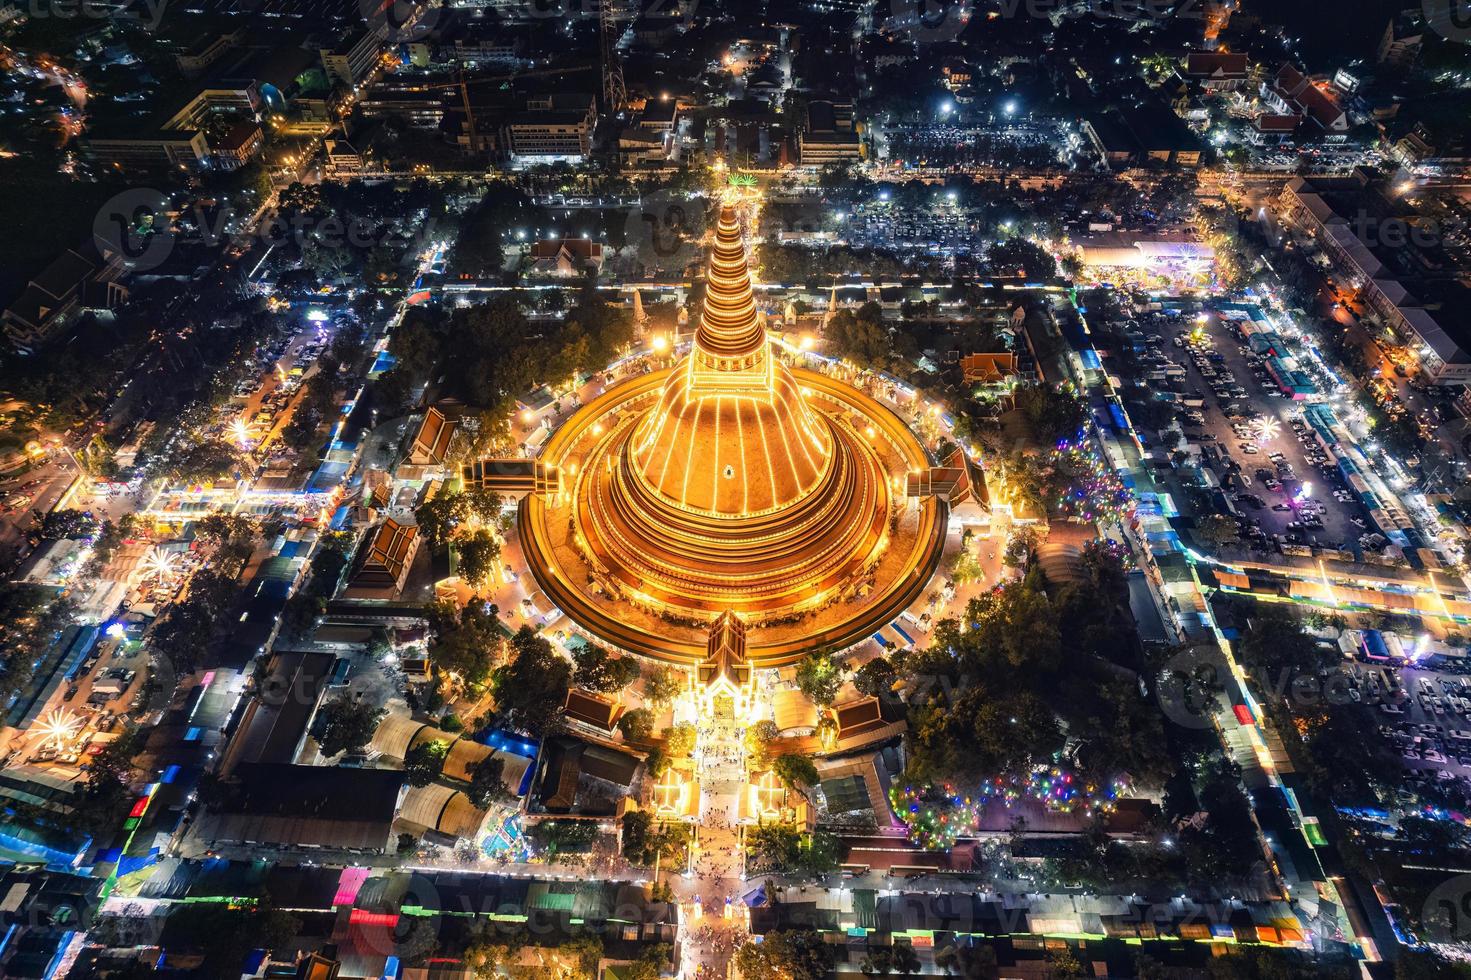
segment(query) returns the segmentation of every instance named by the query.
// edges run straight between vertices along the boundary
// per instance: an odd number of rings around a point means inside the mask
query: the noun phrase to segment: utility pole
[[[620,62],[615,49],[616,42],[619,36],[618,21],[614,7],[615,0],[600,0],[599,7],[600,29],[600,56],[602,75],[602,92],[608,113],[614,116],[626,106],[627,92]]]
[[[475,123],[473,111],[468,95],[468,89],[464,75],[463,66],[456,71],[458,84],[465,113],[468,142],[468,152],[473,157],[477,152]]]

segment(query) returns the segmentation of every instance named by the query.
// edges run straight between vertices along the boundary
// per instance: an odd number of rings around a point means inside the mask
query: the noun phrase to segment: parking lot
[[[1381,720],[1380,732],[1411,774],[1411,781],[1446,783],[1471,778],[1471,676],[1457,672],[1354,662],[1345,667],[1353,684],[1350,696],[1374,705]]]
[[[1282,543],[1353,548],[1368,526],[1362,506],[1351,496],[1333,460],[1322,451],[1302,417],[1302,403],[1283,396],[1261,361],[1226,322],[1213,312],[1202,319],[1163,320],[1167,354],[1186,369],[1186,408],[1180,420],[1187,438],[1202,444],[1202,463],[1210,467],[1232,499],[1240,516],[1242,545],[1266,554]]]

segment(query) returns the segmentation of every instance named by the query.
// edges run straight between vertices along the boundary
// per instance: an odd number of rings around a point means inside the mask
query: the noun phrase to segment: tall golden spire
[[[698,368],[707,371],[743,371],[758,367],[764,371],[766,337],[758,319],[740,226],[734,209],[727,205],[721,211],[710,261],[702,317],[694,342]]]

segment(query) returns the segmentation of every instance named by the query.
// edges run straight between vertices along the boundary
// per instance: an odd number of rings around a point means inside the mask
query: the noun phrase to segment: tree
[[[267,897],[254,907],[209,902],[195,903],[177,903],[172,906],[163,927],[162,940],[169,948],[196,951],[203,954],[204,962],[195,972],[199,976],[219,979],[240,977],[242,963],[252,949],[282,949],[301,931],[301,922],[293,916],[274,908]]]
[[[442,490],[419,505],[415,511],[415,519],[419,531],[432,546],[439,547],[447,543],[455,537],[461,526],[469,521],[473,512],[470,505],[470,500],[465,494],[451,490]]]
[[[1086,975],[1083,966],[1070,946],[1065,943],[1057,947],[1050,948],[1047,953],[1047,975],[1050,980],[1068,980]]]
[[[821,936],[815,932],[806,930],[777,930],[766,933],[761,942],[747,941],[736,951],[735,962],[744,980],[823,980],[832,966],[832,956]]]
[[[662,707],[673,701],[685,688],[685,683],[672,668],[665,666],[657,666],[646,677],[644,693],[646,700],[655,705]]]
[[[648,811],[631,810],[622,817],[621,830],[622,851],[626,859],[635,864],[643,866],[651,866],[659,859],[671,859],[680,855],[688,844],[691,836],[691,830],[688,825],[679,823],[658,823]]]
[[[891,947],[881,946],[868,948],[860,964],[860,971],[867,976],[886,975],[892,971],[894,967],[893,953]]]
[[[25,688],[45,651],[72,621],[76,612],[75,598],[69,595],[57,596],[54,589],[45,586],[15,583],[0,583],[0,704],[8,703],[10,698]]]
[[[771,763],[771,769],[789,790],[805,792],[807,788],[815,787],[819,781],[816,766],[809,756],[793,753],[779,755]]]
[[[72,802],[71,822],[99,841],[109,839],[122,828],[123,822],[136,797],[130,786],[133,769],[131,760],[142,748],[142,730],[130,726],[117,740],[107,744],[102,752],[92,758],[91,767],[81,791]]]
[[[596,838],[598,833],[598,825],[591,821],[550,819],[537,821],[529,826],[525,832],[536,848],[553,860],[571,851],[585,850]]]
[[[765,719],[748,726],[743,738],[745,751],[750,758],[750,764],[753,769],[767,768],[770,763],[768,756],[770,744],[780,735],[774,721]]]
[[[467,768],[471,777],[466,794],[474,806],[480,809],[486,809],[494,803],[512,801],[514,797],[504,784],[504,760],[495,752]]]
[[[507,726],[540,738],[557,729],[570,685],[572,666],[554,653],[549,643],[528,626],[522,626],[510,641],[516,656],[511,663],[496,670],[495,685],[497,708]]]
[[[1466,980],[1471,977],[1471,967],[1463,962],[1449,959],[1432,950],[1418,950],[1411,948],[1401,948],[1395,961],[1394,980]]]
[[[369,743],[386,711],[371,701],[347,697],[343,695],[326,702],[316,716],[316,736],[322,755],[327,758],[350,752],[358,752]]]
[[[98,522],[88,514],[74,509],[62,509],[53,511],[41,516],[37,533],[44,540],[59,540],[71,538],[81,538],[93,534],[99,530]]]
[[[235,472],[240,463],[239,457],[234,449],[222,442],[199,442],[188,446],[165,467],[165,474],[174,482],[190,484],[214,482]]]
[[[1059,439],[1073,437],[1087,418],[1087,409],[1081,399],[1069,389],[1056,388],[1040,382],[1016,388],[1013,397],[1017,409],[1022,415],[1039,444],[1051,445]]]
[[[919,972],[921,964],[920,960],[911,942],[901,941],[895,941],[892,948],[896,972],[903,974],[911,974]]]
[[[797,684],[805,696],[818,707],[828,707],[832,705],[841,686],[844,662],[829,651],[812,651],[799,663],[796,676]]]
[[[624,713],[618,722],[618,729],[628,741],[640,742],[647,741],[653,734],[654,721],[652,713],[646,709],[637,708]]]
[[[1039,246],[1027,239],[1016,235],[990,246],[987,253],[987,259],[992,269],[997,275],[1010,276],[1022,276],[1030,280],[1048,279],[1057,276],[1056,263],[1052,256]]]
[[[979,944],[949,945],[936,952],[935,963],[948,973],[957,975],[967,980],[994,980],[998,975],[997,959],[994,948],[988,944],[983,942]]]
[[[640,676],[640,667],[633,657],[612,658],[605,649],[595,644],[585,644],[573,652],[572,656],[575,667],[574,681],[579,687],[603,693],[609,693],[623,689]]]
[[[793,824],[779,822],[759,824],[746,832],[746,845],[753,867],[772,872],[794,869],[799,861],[801,842],[801,833]]]
[[[441,775],[450,744],[438,739],[431,739],[413,746],[406,752],[403,767],[410,785],[418,787],[427,786]]]
[[[837,869],[844,851],[842,842],[834,833],[819,829],[803,835],[799,848],[798,866],[803,872],[816,876],[827,874]]]
[[[669,968],[673,958],[673,946],[661,943],[647,946],[641,951],[638,957],[626,970],[627,980],[659,980],[665,970]]]
[[[1195,532],[1203,543],[1216,547],[1221,547],[1237,543],[1239,537],[1236,522],[1229,517],[1221,514],[1209,514],[1197,521]]]
[[[862,367],[873,369],[887,369],[894,357],[894,348],[889,329],[884,323],[881,308],[875,303],[867,303],[856,311],[841,309],[829,320],[824,332],[830,349],[839,356],[850,360]]]
[[[490,577],[501,553],[501,544],[494,532],[486,528],[480,528],[456,545],[458,560],[458,569],[461,579],[473,588],[485,584]]]
[[[495,606],[473,597],[457,614],[452,603],[442,602],[431,606],[430,619],[436,636],[428,649],[428,657],[440,672],[460,676],[467,684],[480,685],[489,677],[503,644],[503,634]]]
[[[889,697],[892,693],[892,686],[896,677],[896,672],[890,661],[881,655],[866,663],[855,672],[854,683],[857,690],[866,696]]]
[[[691,755],[696,745],[697,734],[696,727],[692,724],[687,722],[675,725],[666,732],[666,748],[670,755],[680,757],[687,757]]]

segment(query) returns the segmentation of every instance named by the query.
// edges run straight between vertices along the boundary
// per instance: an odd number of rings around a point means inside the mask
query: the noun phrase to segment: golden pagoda
[[[786,365],[776,354],[758,315],[739,222],[728,206],[720,214],[709,264],[706,295],[691,349],[675,366],[619,385],[579,411],[548,442],[541,459],[576,476],[573,485],[553,500],[530,498],[522,504],[527,559],[541,586],[574,620],[618,646],[688,662],[704,655],[709,628],[729,612],[740,615],[753,661],[795,657],[799,641],[771,643],[782,630],[808,619],[808,637],[849,642],[918,595],[938,559],[944,505],[931,499],[908,506],[904,496],[904,474],[930,464],[924,450],[895,415],[842,382]],[[905,547],[893,558],[896,535]]]

